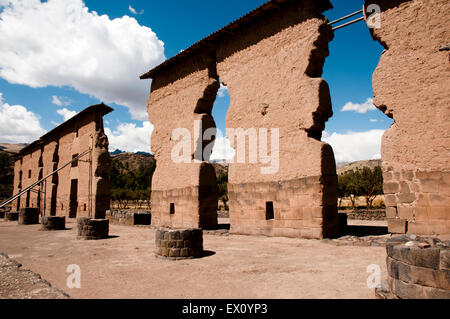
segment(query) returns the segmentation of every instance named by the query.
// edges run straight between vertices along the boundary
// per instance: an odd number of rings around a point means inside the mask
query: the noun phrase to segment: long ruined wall
[[[16,160],[15,165],[14,194],[18,194],[22,190],[36,182],[72,160],[73,156],[81,154],[93,146],[92,159],[92,168],[90,172],[89,153],[81,158],[75,166],[70,165],[48,179],[45,185],[45,202],[44,195],[31,191],[13,203],[13,209],[32,207],[39,207],[46,216],[89,217],[89,211],[92,211],[92,218],[105,218],[105,212],[109,209],[110,199],[109,174],[110,159],[108,149],[108,140],[103,130],[102,114],[98,112],[91,112],[81,117],[75,125],[68,127],[49,138]],[[71,185],[73,180],[77,180],[76,201],[71,200]]]
[[[394,123],[383,136],[382,153],[387,211],[390,232],[399,233],[434,234],[450,234],[450,72],[449,53],[438,49],[450,43],[450,29],[447,21],[450,4],[449,0],[405,1],[392,1],[370,0],[365,5],[378,4],[381,8],[381,28],[371,30],[374,39],[382,43],[385,49],[373,77],[374,97],[375,105],[393,119]]]
[[[152,150],[157,161],[157,166],[152,181],[152,224],[157,226],[213,228],[217,226],[217,182],[215,173],[212,165],[205,163],[202,156],[194,155],[204,148],[204,143],[198,143],[198,139],[206,129],[215,127],[211,112],[214,101],[219,85],[215,68],[215,59],[209,54],[201,54],[181,65],[178,65],[159,74],[152,81],[152,91],[148,103],[149,120],[154,124],[154,131],[151,140]],[[185,137],[186,148],[181,148],[175,154],[184,157],[181,162],[172,157],[172,152],[181,142]],[[180,128],[187,134],[183,136],[172,136],[173,131]],[[202,126],[195,126],[196,121]]]
[[[250,163],[248,139],[246,150],[246,164],[233,162],[229,169],[229,198],[231,229],[233,233],[312,238],[320,238],[335,234],[338,229],[336,189],[337,181],[334,155],[330,146],[319,141],[326,122],[332,114],[328,84],[320,78],[325,59],[328,54],[328,43],[333,37],[331,29],[312,1],[299,1],[280,11],[271,15],[243,30],[237,35],[222,43],[217,53],[219,78],[228,88],[231,100],[226,122],[228,128],[256,129],[259,134],[260,129],[269,129],[268,140],[268,151],[272,148],[270,129],[279,128],[279,148],[272,151],[272,156],[279,150],[279,167],[266,175],[262,170],[272,165],[260,163],[258,154],[258,163]],[[238,142],[234,136],[228,136],[236,148]],[[266,209],[273,210],[274,216],[266,216]]]

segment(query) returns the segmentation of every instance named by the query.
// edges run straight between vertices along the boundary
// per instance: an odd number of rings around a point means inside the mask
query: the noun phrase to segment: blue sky
[[[16,0],[0,0],[0,116],[0,142],[30,142],[85,107],[103,101],[114,108],[114,112],[104,118],[112,148],[118,148],[129,151],[149,151],[148,136],[152,125],[146,121],[145,107],[150,81],[139,81],[139,75],[265,2],[265,0],[231,0],[227,1],[197,0],[168,0],[164,1],[124,0],[52,0],[42,3],[37,0],[29,0],[27,5],[18,6]],[[383,49],[377,42],[373,41],[364,22],[360,22],[335,32],[335,38],[330,44],[330,55],[326,61],[323,76],[329,84],[332,98],[334,115],[327,124],[323,139],[333,146],[338,161],[349,161],[379,157],[381,134],[393,123],[382,112],[373,109],[369,99],[373,96],[371,78]],[[332,4],[335,8],[324,13],[331,21],[362,8],[363,0],[334,0]],[[229,97],[225,90],[216,100],[213,113],[217,125],[222,131],[225,127],[225,117],[229,104]],[[348,111],[343,112],[344,105]]]

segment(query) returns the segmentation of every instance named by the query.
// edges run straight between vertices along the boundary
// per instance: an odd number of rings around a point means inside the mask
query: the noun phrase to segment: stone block
[[[397,207],[398,213],[398,215],[399,219],[408,220],[412,220],[414,215],[414,208],[411,206],[407,206],[401,205]]]
[[[405,234],[407,230],[407,227],[408,223],[406,220],[402,219],[388,219],[388,229],[390,233],[397,234]]]
[[[442,270],[450,270],[450,249],[443,249],[441,250],[440,251],[440,261],[439,268]]]
[[[181,257],[180,254],[180,249],[176,248],[171,248],[169,251],[169,257],[173,257],[178,258],[176,257]]]
[[[397,195],[397,197],[400,203],[404,203],[406,204],[413,203],[416,199],[416,195],[413,193],[401,193]]]
[[[391,194],[386,194],[385,197],[385,203],[386,207],[393,207],[397,206],[397,199],[395,195]]]
[[[395,194],[399,192],[399,184],[396,182],[385,182],[383,185],[384,193],[387,194]]]

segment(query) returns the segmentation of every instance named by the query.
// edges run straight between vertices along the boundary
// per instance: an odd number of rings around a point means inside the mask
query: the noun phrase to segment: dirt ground
[[[204,248],[211,253],[202,259],[179,261],[164,260],[153,256],[155,230],[143,227],[110,226],[110,239],[96,241],[81,241],[76,239],[76,224],[72,221],[66,225],[69,230],[54,232],[39,232],[40,225],[20,226],[15,222],[6,222],[0,220],[0,252],[5,253],[28,269],[39,274],[57,288],[74,298],[123,298],[128,299],[155,298],[210,299],[295,298],[374,298],[374,289],[367,287],[368,272],[367,267],[373,264],[380,265],[382,272],[382,279],[386,278],[385,247],[336,246],[319,240],[257,237],[232,235],[228,236],[204,235]],[[66,283],[70,273],[66,272],[68,265],[78,265],[81,270],[81,288],[69,289]]]

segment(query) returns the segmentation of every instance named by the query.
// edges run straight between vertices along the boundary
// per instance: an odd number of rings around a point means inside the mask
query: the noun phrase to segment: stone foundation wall
[[[450,172],[435,171],[409,170],[404,170],[398,171],[389,169],[384,172],[384,182],[385,199],[387,210],[387,215],[390,232],[397,233],[409,233],[423,235],[436,234],[446,234],[450,233]]]
[[[388,243],[387,248],[387,253],[388,287],[390,291],[396,298],[407,299],[450,299],[450,249],[449,244],[431,239],[425,240],[420,239],[401,243]]]
[[[228,184],[230,212],[231,233],[241,234],[310,238],[323,238],[333,235],[339,224],[338,217],[336,213],[336,203],[334,195],[324,199],[323,189],[327,187],[333,187],[338,181],[332,176],[327,178],[313,177],[281,182],[237,184]],[[266,215],[267,203],[272,203],[274,216],[268,220]]]
[[[386,219],[386,210],[382,209],[383,210],[356,210],[352,211],[352,210],[348,211],[344,210],[338,212],[341,214],[347,215],[349,220],[358,220],[379,221],[385,221]]]
[[[131,226],[138,225],[151,225],[151,214],[148,212],[141,212],[119,211],[106,211],[106,219],[109,220],[110,224],[119,225]]]

